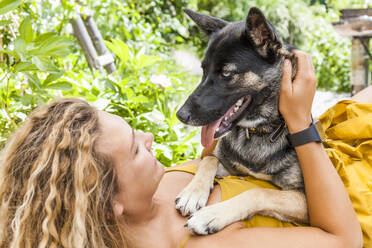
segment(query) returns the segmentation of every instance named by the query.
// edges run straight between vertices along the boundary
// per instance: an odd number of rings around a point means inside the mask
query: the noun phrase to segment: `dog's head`
[[[286,56],[294,60],[273,27],[258,8],[251,8],[245,21],[230,23],[220,19],[185,9],[185,11],[209,37],[208,47],[202,62],[203,76],[200,84],[177,113],[177,117],[183,122],[190,125],[203,126],[202,135],[202,144],[207,147],[216,138],[220,137],[228,132],[236,125],[245,121],[253,121],[258,118],[264,118],[257,111],[268,98],[277,103],[282,73],[282,62]],[[279,114],[276,107],[276,114]]]

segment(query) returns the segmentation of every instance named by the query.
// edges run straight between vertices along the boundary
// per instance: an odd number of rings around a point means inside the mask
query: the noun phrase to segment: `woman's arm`
[[[281,247],[325,247],[329,248],[336,247],[358,248],[363,246],[362,232],[355,213],[343,184],[321,144],[313,142],[295,148],[303,171],[311,227],[279,228],[257,228],[229,227],[219,233],[205,237],[194,237],[189,240],[186,247]],[[311,107],[316,87],[316,82],[314,70],[310,57],[305,53],[297,51],[295,53],[298,59],[298,71],[295,80],[291,82],[291,67],[290,62],[284,64],[279,106],[281,112],[288,126],[290,132],[294,133],[306,129],[311,122]]]
[[[349,246],[336,236],[315,227],[266,228],[263,227],[251,228],[242,227],[239,228],[235,227],[228,227],[221,231],[215,234],[206,236],[193,236],[186,244],[185,248],[202,248],[206,247],[213,248],[225,248],[229,247],[240,248],[246,247],[253,248],[318,248],[324,247],[329,248],[345,248],[362,247],[360,246]]]
[[[343,243],[345,247],[362,247],[362,234],[360,226],[350,200],[342,182],[331,162],[323,146],[318,143],[312,142],[295,148],[300,162],[303,173],[310,220],[311,226],[319,228],[330,235],[332,235]],[[298,75],[292,84],[290,79],[291,71],[291,65],[284,65],[284,71],[280,96],[280,110],[287,123],[290,133],[295,133],[303,130],[307,128],[311,122],[311,107],[313,99],[315,93],[316,83],[314,68],[310,56],[299,51],[295,53],[298,58]]]

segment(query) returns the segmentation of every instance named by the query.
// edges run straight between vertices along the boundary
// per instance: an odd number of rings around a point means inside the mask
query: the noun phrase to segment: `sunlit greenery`
[[[182,48],[192,51],[201,56],[206,45],[206,38],[183,13],[182,8],[186,7],[232,21],[244,19],[250,7],[255,6],[259,7],[278,30],[284,40],[299,47],[312,55],[317,72],[319,87],[343,92],[349,90],[350,58],[350,41],[337,35],[333,29],[331,22],[339,19],[339,9],[350,7],[372,7],[368,0],[344,0],[340,1],[326,0],[143,0],[132,0],[122,1],[116,0],[86,1],[0,0],[0,144],[2,148],[9,134],[23,122],[29,112],[39,105],[60,97],[79,97],[85,99],[98,108],[122,116],[132,127],[153,133],[155,137],[154,149],[159,160],[166,166],[197,157],[200,150],[198,129],[185,126],[178,121],[175,114],[179,106],[196,85],[200,78],[191,75],[175,63],[172,55],[174,50]],[[109,74],[90,69],[73,33],[70,21],[77,13],[92,13],[109,49],[115,57],[116,72]]]

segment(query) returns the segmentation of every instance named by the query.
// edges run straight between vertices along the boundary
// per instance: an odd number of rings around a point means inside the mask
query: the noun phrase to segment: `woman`
[[[183,226],[187,220],[176,212],[174,204],[174,200],[179,192],[190,182],[192,175],[184,172],[169,172],[165,174],[163,167],[154,157],[151,151],[152,134],[135,131],[120,117],[96,110],[83,101],[75,99],[62,99],[34,111],[25,123],[14,135],[6,147],[0,173],[1,178],[0,193],[0,247],[170,247],[341,247],[362,247],[362,237],[359,224],[347,194],[342,183],[322,146],[316,143],[310,143],[296,148],[301,164],[305,181],[311,227],[283,228],[244,228],[243,223],[234,223],[216,234],[202,237],[193,236],[188,239],[188,232]],[[315,90],[315,80],[313,68],[309,56],[301,52],[296,52],[299,62],[298,74],[292,85],[290,78],[291,68],[290,62],[285,62],[280,101],[280,109],[292,133],[297,132],[309,126],[311,105]],[[208,204],[218,203],[221,199],[221,189],[217,184],[210,196]],[[338,211],[331,210],[334,205],[339,206]],[[198,161],[191,161],[194,165]]]

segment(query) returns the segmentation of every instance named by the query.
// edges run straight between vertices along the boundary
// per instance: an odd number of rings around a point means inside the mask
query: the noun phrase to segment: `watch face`
[[[324,141],[326,139],[326,135],[321,123],[319,120],[315,120],[314,123],[314,124],[316,127],[318,131],[320,138]]]

